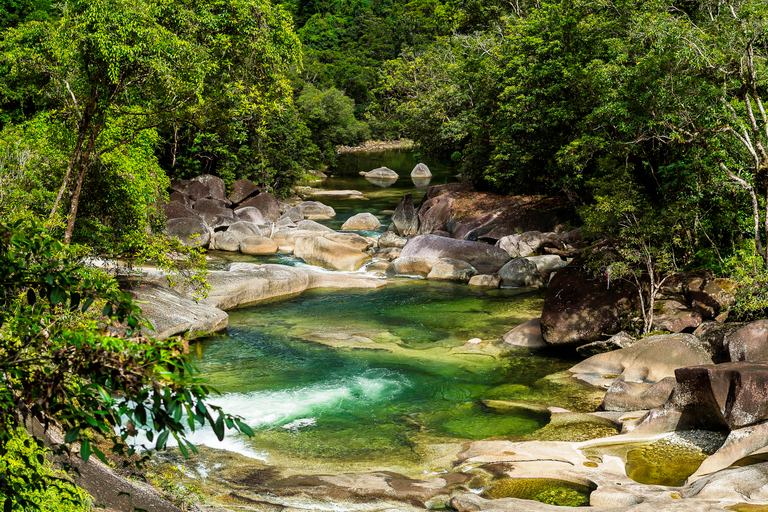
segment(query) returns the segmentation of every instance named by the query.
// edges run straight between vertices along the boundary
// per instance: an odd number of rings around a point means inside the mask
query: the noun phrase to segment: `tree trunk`
[[[88,167],[91,154],[97,137],[101,129],[101,123],[97,121],[92,128],[85,151],[81,154],[77,164],[78,173],[73,192],[72,192],[69,211],[67,219],[67,226],[64,239],[64,244],[69,244],[73,233],[75,221],[77,213],[82,186]]]

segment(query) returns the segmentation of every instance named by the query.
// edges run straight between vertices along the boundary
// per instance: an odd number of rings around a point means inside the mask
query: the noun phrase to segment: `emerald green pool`
[[[198,366],[206,380],[224,394],[212,402],[244,418],[257,432],[255,439],[232,435],[219,445],[210,432],[193,433],[192,442],[218,446],[271,461],[282,457],[400,464],[420,461],[422,445],[449,440],[485,439],[495,437],[520,438],[543,426],[541,414],[503,414],[486,409],[479,401],[484,398],[554,402],[553,391],[538,382],[542,377],[567,367],[570,363],[521,350],[502,356],[491,344],[472,354],[459,349],[471,338],[497,342],[506,331],[541,312],[542,293],[512,289],[479,290],[463,285],[406,279],[378,290],[310,292],[294,298],[232,311],[227,335],[200,341]]]

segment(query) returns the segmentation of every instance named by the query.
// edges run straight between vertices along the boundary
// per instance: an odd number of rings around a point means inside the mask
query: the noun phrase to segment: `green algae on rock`
[[[593,489],[587,486],[562,480],[543,478],[503,478],[492,482],[489,488],[485,492],[486,496],[493,499],[511,498],[527,499],[558,506],[569,506],[573,507],[589,505],[589,495]]]

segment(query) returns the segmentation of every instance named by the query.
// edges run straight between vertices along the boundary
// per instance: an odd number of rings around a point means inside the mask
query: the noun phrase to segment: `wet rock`
[[[577,378],[593,385],[607,387],[615,380],[648,384],[656,383],[667,377],[675,377],[675,369],[688,366],[710,364],[712,360],[697,338],[689,334],[671,334],[669,335],[650,336],[640,340],[631,347],[593,356],[572,367],[569,371]]]
[[[768,319],[764,319],[748,323],[738,328],[729,334],[724,339],[724,347],[728,352],[731,361],[768,361]]]
[[[366,272],[382,272],[386,273],[387,269],[391,266],[391,262],[384,260],[378,260],[372,262],[366,266]]]
[[[647,410],[660,407],[667,401],[676,384],[675,377],[666,377],[658,382],[651,384],[640,382],[628,382],[620,380],[614,381],[607,390],[602,406],[604,411],[630,411]]]
[[[543,277],[534,263],[525,258],[515,258],[504,265],[498,272],[502,286],[525,287],[540,288],[544,286],[545,282]]]
[[[139,282],[124,285],[141,309],[143,314],[151,323],[154,329],[147,332],[158,339],[165,339],[169,337],[184,334],[192,337],[217,332],[226,328],[228,323],[228,315],[223,311],[215,307],[194,301],[169,288],[167,284],[144,278]]]
[[[260,188],[251,181],[247,179],[241,179],[236,181],[232,185],[231,192],[228,198],[233,204],[238,205],[247,199],[260,193]]]
[[[378,247],[383,249],[386,248],[396,247],[397,248],[402,248],[407,244],[407,239],[399,236],[392,231],[386,231],[379,237],[378,242]]]
[[[359,200],[365,199],[364,195],[359,191],[355,190],[327,190],[308,187],[296,187],[296,191],[299,196],[305,199],[332,200],[352,199]]]
[[[468,284],[471,286],[481,287],[496,288],[500,287],[500,278],[498,275],[482,274],[474,276],[469,280]]]
[[[222,231],[213,233],[209,248],[213,250],[221,250],[225,251],[236,252],[240,250],[240,237],[237,233]]]
[[[278,249],[278,244],[269,238],[262,236],[244,236],[240,242],[240,251],[245,254],[260,256],[277,254]]]
[[[432,268],[439,260],[439,258],[405,257],[401,256],[392,261],[392,265],[386,271],[388,276],[403,275],[417,275],[426,277],[431,272]]]
[[[210,232],[208,227],[202,219],[198,218],[178,218],[171,219],[167,222],[165,231],[168,236],[176,238],[186,245],[192,247],[206,247],[210,241]]]
[[[523,323],[506,333],[502,338],[505,343],[513,346],[533,348],[540,348],[547,345],[541,334],[541,322],[540,318],[534,318]]]
[[[427,178],[433,176],[427,165],[423,163],[418,163],[411,172],[410,176],[413,178]]]
[[[444,258],[450,258],[464,261],[470,264],[482,273],[490,273],[498,271],[509,259],[507,253],[501,249],[484,243],[452,239],[431,235],[419,235],[408,241],[401,254],[401,258],[406,257],[431,258],[439,259]]]
[[[341,230],[346,231],[376,230],[381,228],[381,223],[374,215],[368,212],[362,212],[364,213],[359,213],[351,217],[342,225]]]
[[[630,347],[635,344],[637,340],[625,331],[621,331],[608,339],[596,341],[579,347],[576,350],[578,354],[586,358],[599,354]]]
[[[361,266],[371,260],[371,256],[348,246],[320,237],[304,237],[296,239],[294,249],[294,255],[302,259],[306,262],[337,270],[352,271],[359,269]]]
[[[477,274],[477,270],[468,263],[463,261],[448,258],[444,258],[437,261],[427,275],[427,279],[434,280],[448,280],[462,282],[467,282],[473,276]]]
[[[367,239],[359,235],[352,233],[339,233],[334,231],[324,234],[324,238],[347,246],[360,251],[365,251],[371,244]]]
[[[392,217],[392,221],[399,235],[404,236],[415,234],[419,231],[419,219],[413,203],[411,194],[409,193],[404,196],[396,208]]]
[[[575,262],[557,271],[548,284],[542,315],[542,332],[545,340],[551,345],[572,344],[582,344],[602,339],[605,334],[611,334],[619,331],[619,318],[633,310],[637,294],[631,286],[622,282],[611,282],[609,287],[606,278],[594,276],[581,262]]]
[[[252,197],[239,204],[241,205],[236,210],[247,207],[253,207],[260,211],[265,220],[272,222],[276,222],[280,216],[280,206],[278,201],[272,194],[266,193],[262,193]]]

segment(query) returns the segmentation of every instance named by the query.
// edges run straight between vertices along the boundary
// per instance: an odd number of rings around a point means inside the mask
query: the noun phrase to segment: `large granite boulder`
[[[321,237],[304,237],[296,239],[294,247],[294,255],[308,263],[336,270],[351,271],[357,270],[363,265],[372,259],[370,255],[343,244]]]
[[[226,186],[221,178],[209,174],[206,174],[195,177],[190,182],[197,182],[203,184],[208,190],[208,197],[228,202],[226,195]]]
[[[184,189],[183,193],[189,196],[195,202],[201,199],[206,198],[210,196],[210,192],[208,187],[203,183],[199,181],[190,181]]]
[[[525,259],[534,264],[544,279],[548,280],[551,274],[556,271],[567,266],[567,260],[562,259],[559,255],[548,255],[532,256]]]
[[[713,321],[705,321],[692,333],[700,339],[715,363],[731,362],[731,357],[727,345],[726,338],[732,333],[741,327],[744,324],[736,323],[724,323]]]
[[[225,231],[214,232],[209,245],[209,248],[213,250],[220,250],[232,252],[236,252],[240,250],[240,241],[241,237],[237,233]]]
[[[748,323],[738,328],[729,334],[724,339],[724,348],[728,351],[731,361],[768,361],[768,319],[764,319]]]
[[[575,261],[570,265],[557,271],[549,282],[542,312],[542,333],[546,342],[552,345],[582,344],[602,339],[604,335],[618,332],[620,328],[620,317],[635,309],[637,293],[630,285],[622,281],[608,283],[604,277],[597,277],[580,262]]]
[[[168,236],[176,238],[186,245],[192,247],[207,247],[210,241],[210,233],[209,228],[201,218],[177,218],[168,220],[165,231]]]
[[[499,288],[500,284],[500,277],[496,274],[480,274],[472,277],[468,282],[469,286],[483,287],[492,288]]]
[[[223,216],[234,217],[233,211],[225,206],[222,202],[216,199],[204,198],[195,202],[193,209],[201,216],[209,215],[210,216]]]
[[[346,231],[376,230],[381,228],[381,223],[374,215],[368,212],[362,212],[364,213],[359,213],[351,217],[341,226],[341,230]]]
[[[263,236],[252,236],[244,236],[240,242],[240,251],[245,254],[258,256],[271,255],[276,254],[278,250],[278,244],[271,239]]]
[[[269,222],[264,216],[258,208],[252,207],[243,207],[235,210],[235,217],[239,220],[251,222],[260,226],[267,225]]]
[[[249,198],[240,204],[236,211],[246,207],[253,207],[260,211],[265,220],[271,222],[276,222],[280,216],[280,205],[276,198],[272,194],[266,193],[261,193],[257,195]]]
[[[250,197],[260,194],[260,188],[248,179],[241,179],[234,182],[232,185],[231,191],[228,198],[232,203],[238,205]]]
[[[502,286],[523,287],[541,288],[546,284],[536,265],[525,258],[515,258],[505,264],[498,272]]]
[[[539,348],[547,346],[541,334],[541,322],[540,318],[536,318],[527,321],[519,325],[505,334],[502,339],[504,343],[514,346],[530,348]]]
[[[450,224],[454,215],[453,206],[456,197],[450,193],[441,194],[428,199],[429,192],[437,188],[431,186],[428,191],[427,195],[418,210],[418,234],[428,234],[437,231],[442,231],[451,232]]]
[[[251,222],[243,221],[239,221],[230,225],[227,229],[228,232],[237,233],[242,237],[249,236],[262,236],[262,233],[258,225]]]
[[[378,238],[378,247],[382,249],[389,248],[402,248],[407,244],[407,239],[399,236],[392,231],[386,231]]]
[[[439,260],[439,258],[421,257],[403,257],[401,256],[392,261],[392,264],[387,268],[386,272],[387,276],[404,275],[412,276],[415,275],[426,277],[431,271],[434,266]]]
[[[434,235],[419,235],[408,241],[401,254],[401,258],[409,257],[443,259],[448,258],[464,261],[472,265],[479,273],[492,273],[497,271],[509,261],[509,256],[504,250],[484,243],[453,239]]]
[[[369,240],[355,233],[342,233],[331,231],[323,235],[325,238],[350,247],[360,251],[365,251],[370,247],[371,243]]]
[[[399,175],[394,171],[386,167],[380,167],[364,173],[364,177],[369,178],[374,178],[383,179],[394,180],[398,179]]]
[[[636,344],[637,340],[631,335],[624,331],[622,331],[605,340],[600,340],[577,347],[576,350],[578,354],[586,358],[599,354],[621,349],[628,348]],[[706,344],[703,344],[706,348]]]
[[[327,233],[336,232],[331,228],[319,223],[313,220],[302,220],[297,223],[297,229],[305,231],[317,231]]]
[[[410,176],[413,178],[429,178],[433,176],[430,170],[427,165],[423,163],[420,163],[415,166],[411,172]]]
[[[656,417],[664,415],[674,418],[678,429],[731,430],[739,429],[768,421],[768,362],[735,362],[729,363],[688,366],[675,370],[677,385],[663,409]]]
[[[402,236],[412,235],[417,233],[419,229],[419,218],[413,203],[411,193],[404,196],[396,208],[392,217],[392,221],[398,234]]]
[[[164,209],[167,219],[184,218],[198,218],[201,216],[188,206],[180,202],[171,201],[164,205]]]
[[[313,220],[326,220],[335,217],[336,213],[333,208],[317,201],[304,201],[297,204],[292,210],[296,211],[302,219]]]
[[[437,261],[432,267],[426,278],[432,280],[447,280],[463,282],[468,282],[471,277],[477,274],[477,270],[473,266],[466,262],[449,258],[444,258]]]

